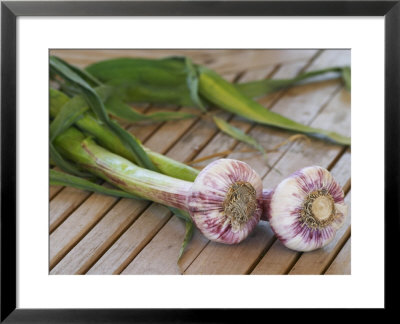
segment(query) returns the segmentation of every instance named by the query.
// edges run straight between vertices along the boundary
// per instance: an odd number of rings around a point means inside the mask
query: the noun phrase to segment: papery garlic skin
[[[210,240],[227,244],[233,244],[242,242],[255,227],[259,222],[262,210],[262,181],[258,174],[247,164],[240,161],[228,159],[220,159],[208,165],[200,172],[195,181],[188,196],[188,208],[192,218],[199,230]]]
[[[264,202],[268,200],[269,204],[266,212],[272,229],[280,241],[288,248],[298,251],[311,251],[322,247],[328,244],[335,236],[336,232],[343,224],[347,215],[347,207],[344,201],[344,194],[342,188],[334,179],[328,170],[318,166],[310,166],[302,169],[296,172],[279,184],[269,195],[268,199],[264,198]]]

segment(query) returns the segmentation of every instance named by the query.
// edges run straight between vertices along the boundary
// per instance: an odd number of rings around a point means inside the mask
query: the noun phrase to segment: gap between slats
[[[330,265],[329,265],[324,273],[326,275],[350,275],[351,273],[351,232],[350,235],[346,241],[341,249],[332,261]]]

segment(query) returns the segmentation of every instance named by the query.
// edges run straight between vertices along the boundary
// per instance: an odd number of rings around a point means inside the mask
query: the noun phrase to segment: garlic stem
[[[273,189],[263,189],[262,194],[262,213],[260,219],[260,220],[267,221],[268,221],[268,208],[269,208],[273,193],[274,192]]]
[[[83,134],[74,128],[70,128],[55,139],[55,143],[64,156],[75,162],[83,168],[93,173],[116,186],[126,191],[156,202],[188,211],[187,210],[186,199],[187,193],[192,186],[191,182],[186,181],[166,176],[156,172],[141,168],[122,157],[110,152],[96,144],[92,139],[83,137]]]
[[[83,168],[126,191],[165,205],[181,209],[189,212],[193,220],[202,233],[211,240],[229,244],[241,242],[259,222],[262,206],[262,185],[260,177],[244,162],[228,159],[221,159],[213,162],[201,171],[193,183],[168,176],[139,167],[121,156],[112,153],[98,145],[91,139],[86,137],[75,128],[71,127],[55,139],[54,143],[62,154]]]

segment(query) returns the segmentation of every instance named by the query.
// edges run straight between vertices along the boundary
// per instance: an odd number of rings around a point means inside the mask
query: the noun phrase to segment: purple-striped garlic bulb
[[[188,209],[194,222],[199,230],[210,240],[218,242],[231,244],[238,243],[245,239],[258,223],[262,212],[262,183],[261,179],[258,175],[250,166],[243,162],[229,159],[220,159],[211,163],[199,173],[192,186],[190,195],[188,197]]]
[[[328,170],[318,166],[306,167],[294,173],[280,183],[274,190],[263,190],[263,214],[261,219],[269,221],[272,229],[279,240],[287,247],[293,250],[300,251],[311,251],[322,247],[328,244],[335,236],[336,232],[343,224],[347,215],[347,206],[344,202],[344,194],[341,186],[337,183]]]

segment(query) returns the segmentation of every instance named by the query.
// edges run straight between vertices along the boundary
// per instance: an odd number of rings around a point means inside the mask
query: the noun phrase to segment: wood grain
[[[63,188],[63,186],[50,185],[49,188],[49,198],[50,200],[56,196]]]
[[[350,275],[351,273],[351,237],[350,237],[345,244],[331,264],[325,273],[327,275]]]
[[[53,232],[70,214],[88,198],[92,194],[89,192],[69,187],[61,189],[57,196],[51,200],[50,205],[50,232]]]
[[[150,241],[153,237],[163,226],[170,218],[171,214],[167,208],[158,204],[151,204],[149,208],[137,219],[111,247],[90,269],[86,274],[119,274],[136,256]]]
[[[108,247],[112,245],[118,238],[139,216],[150,203],[142,201],[138,202],[127,199],[122,199],[104,216],[100,223],[96,224],[92,230],[84,237],[79,242],[52,270],[49,274],[81,274],[86,272],[91,265],[97,261]]]
[[[81,205],[50,235],[50,268],[53,268],[77,242],[83,238],[91,229],[105,214],[117,201],[118,199],[114,197],[101,195],[102,194],[93,194]]]

